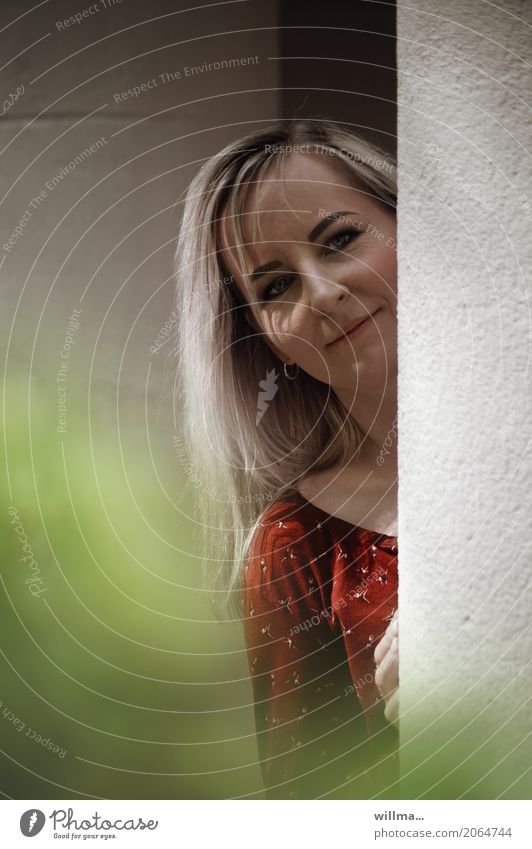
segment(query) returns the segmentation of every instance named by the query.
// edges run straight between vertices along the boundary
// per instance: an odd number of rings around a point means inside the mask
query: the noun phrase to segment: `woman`
[[[258,745],[267,798],[363,798],[376,793],[396,796],[397,649],[396,342],[395,168],[388,157],[346,129],[324,120],[300,120],[265,128],[231,144],[202,166],[187,194],[177,252],[177,344],[184,431],[202,489],[198,507],[210,554],[206,561],[211,582],[243,620],[254,695]]]

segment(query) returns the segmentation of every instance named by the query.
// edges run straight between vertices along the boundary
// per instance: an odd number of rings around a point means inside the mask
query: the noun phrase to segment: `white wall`
[[[399,123],[400,477],[400,601],[402,640],[402,765],[405,795],[489,797],[530,793],[530,747],[523,741],[532,724],[526,705],[531,693],[529,576],[532,556],[532,470],[530,446],[532,431],[530,271],[532,258],[531,87],[532,4],[513,0],[495,4],[474,0],[398,0]]]

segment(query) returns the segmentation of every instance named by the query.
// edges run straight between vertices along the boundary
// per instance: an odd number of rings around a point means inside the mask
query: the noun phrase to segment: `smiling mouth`
[[[353,340],[351,339],[363,332],[371,322],[374,317],[381,309],[370,315],[364,320],[355,326],[352,330],[347,333],[344,332],[341,336],[332,342],[328,343],[327,347],[331,347],[339,345],[344,342]]]

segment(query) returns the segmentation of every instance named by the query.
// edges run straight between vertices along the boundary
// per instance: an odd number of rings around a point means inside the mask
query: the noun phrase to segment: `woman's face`
[[[297,363],[306,373],[338,390],[362,390],[365,384],[379,391],[396,370],[396,222],[394,213],[368,196],[363,187],[355,189],[341,169],[320,154],[291,154],[286,161],[285,184],[267,176],[250,194],[244,217],[247,242],[255,225],[255,242],[244,247],[250,270],[253,292],[251,296],[245,290],[235,251],[235,242],[224,213],[221,226],[221,250],[224,261],[249,307],[246,317],[280,359],[288,363]],[[362,320],[366,322],[350,334],[348,329]]]

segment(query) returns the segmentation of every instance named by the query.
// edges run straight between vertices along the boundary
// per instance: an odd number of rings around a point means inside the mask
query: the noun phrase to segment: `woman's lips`
[[[374,317],[380,310],[378,310],[366,319],[360,323],[352,330],[347,333],[345,333],[337,339],[330,343],[329,343],[327,347],[334,347],[339,345],[349,340],[350,341],[364,331],[367,327],[372,321]]]

